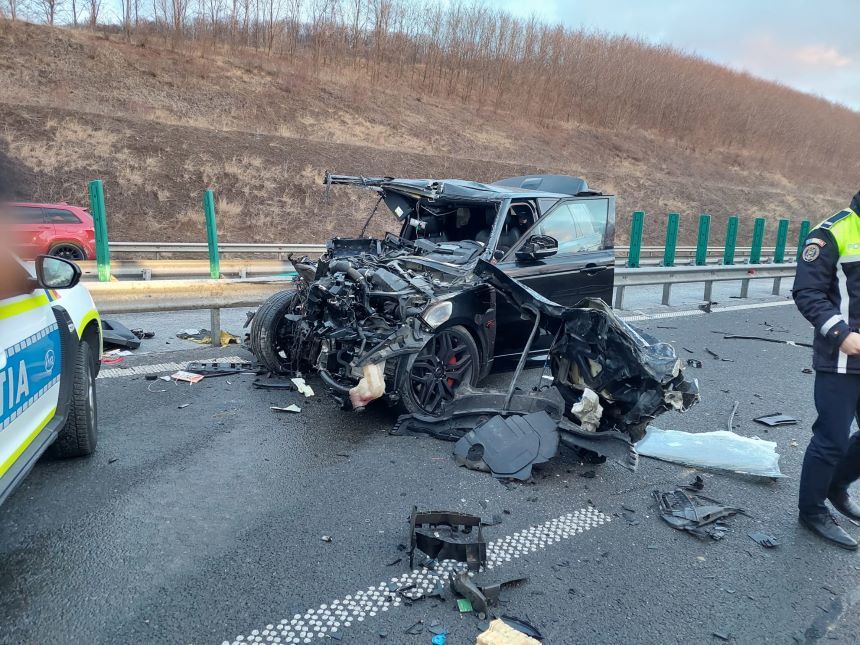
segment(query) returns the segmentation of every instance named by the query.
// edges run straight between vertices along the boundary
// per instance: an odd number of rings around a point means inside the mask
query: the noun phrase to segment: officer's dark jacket
[[[839,212],[822,222],[810,232],[805,241],[794,282],[793,297],[800,312],[816,328],[813,344],[813,368],[819,371],[843,373],[860,373],[860,356],[847,356],[838,349],[848,332],[860,329],[860,213],[860,192],[850,208]]]

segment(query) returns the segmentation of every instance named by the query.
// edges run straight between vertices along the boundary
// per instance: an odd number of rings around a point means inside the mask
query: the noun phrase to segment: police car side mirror
[[[36,258],[36,274],[38,283],[40,287],[48,289],[67,289],[76,286],[80,280],[82,272],[76,264],[68,260],[57,257],[45,255],[41,255]]]

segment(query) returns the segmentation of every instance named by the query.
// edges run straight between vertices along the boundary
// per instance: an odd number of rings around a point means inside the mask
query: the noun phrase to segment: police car
[[[47,449],[58,457],[77,457],[93,453],[97,440],[95,380],[100,365],[101,351],[101,329],[99,315],[87,290],[78,284],[82,271],[72,262],[58,257],[38,256],[33,269],[13,257],[4,263],[4,272],[21,272],[19,281],[6,281],[5,293],[0,294],[0,505]]]

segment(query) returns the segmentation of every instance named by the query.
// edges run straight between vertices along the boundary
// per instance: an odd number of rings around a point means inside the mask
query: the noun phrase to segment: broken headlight
[[[451,315],[453,308],[452,303],[448,300],[442,300],[429,305],[421,315],[422,320],[426,323],[429,328],[434,329],[447,322]]]

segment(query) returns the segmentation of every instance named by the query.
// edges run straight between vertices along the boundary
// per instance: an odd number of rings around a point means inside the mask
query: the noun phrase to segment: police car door
[[[55,414],[59,398],[61,357],[60,333],[50,303],[52,298],[47,291],[38,288],[31,293],[0,300],[0,495],[27,471],[49,437],[43,430]]]

